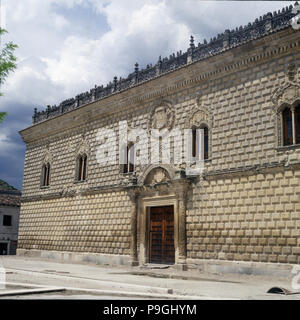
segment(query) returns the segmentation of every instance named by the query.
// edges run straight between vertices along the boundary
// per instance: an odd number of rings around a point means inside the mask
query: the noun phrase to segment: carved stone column
[[[179,263],[185,263],[186,259],[186,205],[184,197],[181,195],[178,200],[178,209],[179,235],[178,243],[179,253]]]
[[[292,117],[292,126],[293,140],[293,144],[296,144],[296,135],[295,120],[295,108],[293,107],[291,107]]]
[[[280,121],[280,141],[279,145],[277,140],[278,147],[279,146],[283,146],[284,144],[284,128],[283,117],[283,113],[281,112],[279,113]]]
[[[178,260],[178,268],[182,270],[187,270],[186,262],[187,254],[187,249],[186,244],[187,246],[186,229],[186,209],[187,197],[188,189],[189,185],[185,182],[183,182],[183,183],[179,188],[178,193],[177,191],[178,201],[178,255],[179,253]]]
[[[137,249],[137,200],[138,194],[136,190],[132,190],[127,191],[128,196],[130,197],[131,205],[131,236],[130,245],[131,265],[133,266],[137,266],[138,264]]]

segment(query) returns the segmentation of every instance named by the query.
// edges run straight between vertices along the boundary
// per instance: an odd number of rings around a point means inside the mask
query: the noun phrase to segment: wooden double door
[[[159,207],[150,207],[150,242],[149,240],[150,247],[150,259],[150,263],[155,263],[174,264],[175,262],[174,230],[174,206],[163,206]]]

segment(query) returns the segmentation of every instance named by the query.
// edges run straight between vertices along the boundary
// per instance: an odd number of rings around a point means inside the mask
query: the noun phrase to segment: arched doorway
[[[176,264],[178,266],[184,266],[186,262],[186,200],[191,181],[177,173],[173,175],[165,168],[159,166],[147,171],[145,177],[139,186],[135,187],[134,196],[136,207],[133,205],[132,218],[133,223],[132,250],[132,259],[140,265],[151,263]]]

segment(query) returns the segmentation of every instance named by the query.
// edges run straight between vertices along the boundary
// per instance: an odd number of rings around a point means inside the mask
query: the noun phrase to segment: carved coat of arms
[[[155,183],[159,183],[165,180],[166,176],[164,172],[161,170],[157,170],[153,176],[153,182]]]
[[[173,127],[174,119],[174,110],[167,104],[163,104],[159,106],[154,108],[150,114],[150,117],[148,125],[148,129],[151,130],[156,129],[160,131],[164,129],[170,129]]]
[[[156,168],[150,171],[150,172],[147,176],[144,182],[147,185],[153,185],[164,182],[170,180],[170,177],[166,170],[162,168]]]
[[[168,123],[167,113],[165,108],[161,107],[161,108],[156,109],[154,115],[153,124],[156,129],[163,129]]]

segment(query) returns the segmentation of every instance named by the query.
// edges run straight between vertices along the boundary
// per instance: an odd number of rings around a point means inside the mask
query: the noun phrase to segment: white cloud
[[[4,110],[5,105],[9,104],[10,108],[8,112],[17,110],[19,108],[21,112],[25,105],[29,106],[31,110],[38,106],[57,103],[57,92],[62,91],[64,87],[59,87],[51,83],[51,80],[45,71],[46,67],[42,60],[35,57],[29,57],[23,59],[18,65],[17,71],[9,77],[1,89],[4,95],[0,100]]]
[[[96,84],[105,84],[112,80],[114,76],[125,76],[134,69],[134,63],[138,61],[142,68],[148,63],[156,63],[159,55],[166,56],[179,50],[185,51],[188,46],[190,34],[194,34],[199,41],[222,32],[226,29],[253,21],[259,15],[282,7],[283,3],[257,2],[223,2],[184,0],[186,1],[147,0],[143,1],[123,0],[104,1],[92,0],[49,0],[45,1],[35,0],[26,0],[22,1],[12,0],[7,3],[8,25],[12,26],[11,33],[20,47],[19,52],[26,62],[26,67],[20,65],[8,84],[8,96],[14,99],[23,96],[22,101],[37,103],[43,105],[55,102],[57,104],[62,100],[88,90]],[[97,10],[100,19],[106,18],[108,25],[108,31],[95,38],[89,35],[69,34],[70,22],[67,17],[57,12],[57,8],[71,8],[82,5],[86,8],[90,5],[90,10]],[[12,94],[11,84],[16,85],[20,90],[17,95]],[[21,82],[26,83],[22,92]],[[48,96],[48,103],[44,98]],[[79,26],[82,21],[78,20]]]
[[[136,36],[140,39],[142,39],[144,44],[150,49],[154,47],[155,49],[163,43],[167,50],[173,50],[177,48],[180,49],[186,47],[191,30],[187,24],[179,23],[169,15],[168,6],[163,2],[156,4],[148,4],[137,10],[133,11],[128,26],[126,34],[128,36]]]
[[[81,90],[81,91],[86,84],[91,85],[91,80],[97,77],[97,73],[93,67],[96,62],[96,58],[94,55],[98,41],[92,39],[88,39],[72,36],[66,39],[58,59],[53,58],[41,57],[41,59],[46,65],[45,72],[53,83],[64,87],[66,92],[75,91],[71,89]]]
[[[131,10],[120,8],[113,2],[114,5],[110,5],[104,9],[110,21],[115,21],[110,25],[111,30],[97,39],[91,39],[73,36],[67,38],[57,58],[41,58],[47,65],[46,71],[53,83],[69,88],[68,92],[74,91],[74,88],[80,92],[88,89],[95,84],[104,84],[113,79],[113,76],[118,75],[126,76],[128,72],[132,72],[136,61],[145,63],[148,62],[154,62],[158,57],[158,53],[168,54],[186,45],[190,32],[189,28],[185,25],[177,22],[168,16],[168,8],[164,2],[153,4],[148,3],[133,9],[129,4]]]
[[[66,20],[63,16],[59,15],[54,15],[52,18],[52,20],[56,29],[62,29],[70,24],[68,20]]]

